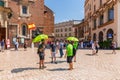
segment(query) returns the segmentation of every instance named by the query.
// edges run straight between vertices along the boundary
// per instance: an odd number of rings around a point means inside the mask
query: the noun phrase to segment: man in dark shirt
[[[39,64],[39,69],[44,69],[45,68],[44,63],[45,52],[43,51],[45,50],[44,39],[39,45],[38,49],[38,53],[40,60],[40,64],[39,62],[40,66]]]
[[[51,63],[55,62],[53,63],[57,64],[56,59],[57,47],[55,41],[52,41],[51,46],[51,57],[52,59]]]

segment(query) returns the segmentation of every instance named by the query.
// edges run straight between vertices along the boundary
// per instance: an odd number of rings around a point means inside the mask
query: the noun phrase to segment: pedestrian
[[[116,54],[115,47],[116,49],[116,42],[114,41],[112,41],[112,51],[113,49],[112,54]]]
[[[57,50],[57,46],[55,42],[56,41],[52,41],[50,48],[51,46],[50,50],[51,48],[51,63],[55,62],[53,63],[57,64],[56,59],[56,55],[58,48]]]
[[[97,40],[95,43],[96,53],[97,54],[99,49],[99,45]]]
[[[98,41],[94,41],[92,44],[92,55],[97,55],[99,47]]]
[[[84,48],[83,45],[83,41],[80,42],[80,47],[83,48]]]
[[[44,65],[45,52],[45,47],[44,40],[41,40],[41,41],[38,47],[38,52],[37,52],[39,56],[39,61],[40,59],[39,64],[39,69],[43,69],[47,67]]]
[[[4,52],[5,43],[4,39],[2,39],[1,44],[1,52]]]
[[[15,50],[18,50],[19,45],[18,38],[15,43]]]
[[[73,47],[72,42],[68,41],[68,44],[66,48],[65,59],[67,55],[67,63],[69,63],[69,67],[68,70],[72,70],[73,69],[73,65],[72,61],[73,57]]]
[[[59,46],[60,58],[62,58],[64,54],[63,51],[63,47],[64,43],[61,41],[60,40]]]
[[[73,46],[73,54],[74,62],[76,62],[76,54],[78,47],[78,42],[76,41],[74,41]]]
[[[26,52],[27,48],[27,42],[25,40],[24,45],[24,49]]]
[[[96,45],[95,40],[92,44],[92,55],[95,55],[96,53]]]

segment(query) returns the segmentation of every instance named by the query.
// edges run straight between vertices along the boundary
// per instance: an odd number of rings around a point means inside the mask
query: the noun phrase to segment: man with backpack
[[[65,57],[67,56],[67,63],[69,63],[69,67],[68,70],[72,70],[73,69],[73,65],[72,61],[73,57],[73,46],[71,41],[68,41],[68,44],[66,48],[66,52]]]

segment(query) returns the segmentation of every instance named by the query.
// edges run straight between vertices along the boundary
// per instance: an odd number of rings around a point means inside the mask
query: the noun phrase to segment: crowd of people
[[[72,70],[73,69],[73,65],[72,60],[74,57],[74,62],[76,62],[76,51],[78,47],[78,42],[73,41],[69,41],[65,42],[61,40],[62,41],[51,41],[53,42],[49,43],[49,46],[51,54],[51,63],[53,63],[57,64],[56,57],[56,53],[57,55],[58,51],[60,56],[58,57],[62,58],[64,56],[66,59],[67,57],[67,63],[69,63],[69,66],[68,70]],[[43,69],[47,67],[45,66],[44,65],[45,53],[44,49],[45,51],[45,47],[44,40],[42,40],[39,44],[37,53],[38,53],[40,61],[39,64],[39,69]],[[66,51],[64,54],[63,49],[66,49]]]
[[[51,63],[53,63],[57,64],[56,55],[58,52],[60,56],[58,57],[62,58],[64,56],[65,57],[67,62],[69,65],[69,66],[68,70],[72,70],[73,68],[73,61],[76,62],[76,56],[77,50],[79,47],[79,42],[75,41],[64,41],[60,40],[62,41],[56,41],[48,42],[47,47],[49,46],[49,48],[51,52]],[[45,46],[44,40],[42,41],[41,41],[38,48],[38,52],[37,52],[39,55],[40,61],[39,65],[40,64],[39,68],[42,69],[46,68],[46,66],[44,66],[45,52],[44,51],[46,47]],[[98,41],[93,41],[95,42],[91,42],[91,44],[92,54],[90,55],[97,55],[98,53],[99,47],[100,47],[98,43]],[[116,49],[116,43],[113,41],[111,45],[112,46],[112,50],[113,50],[112,54],[116,54],[115,47]],[[66,49],[66,51],[64,54],[63,49]]]
[[[0,42],[0,52],[4,52],[4,51],[6,48],[7,47],[5,39],[2,39]],[[19,47],[19,40],[17,38],[14,42],[13,40],[14,49],[17,51]],[[25,42],[22,44],[25,51],[27,50],[27,41],[23,41]]]

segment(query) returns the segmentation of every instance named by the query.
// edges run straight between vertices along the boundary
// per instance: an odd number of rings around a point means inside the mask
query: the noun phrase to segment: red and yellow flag
[[[28,27],[28,29],[35,29],[35,27],[36,29],[35,24],[29,24]]]

